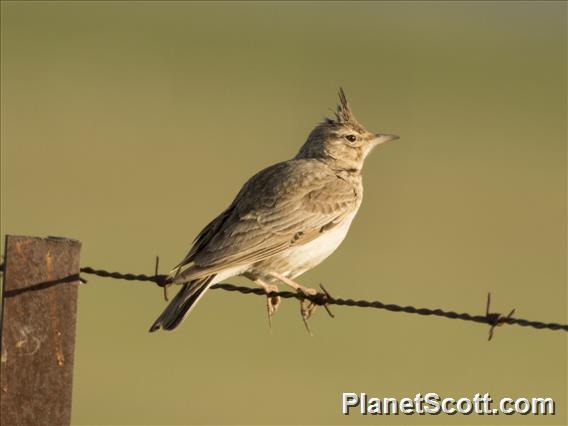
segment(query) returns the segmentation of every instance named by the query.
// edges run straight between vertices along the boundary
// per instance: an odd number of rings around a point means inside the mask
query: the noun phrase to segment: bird
[[[167,278],[168,285],[181,283],[181,288],[148,331],[173,330],[186,318],[192,309],[212,285],[234,276],[244,276],[262,288],[267,295],[266,304],[269,321],[280,305],[277,284],[285,284],[301,295],[316,295],[316,290],[298,284],[294,279],[319,264],[336,250],[344,239],[362,202],[363,195],[362,170],[366,157],[377,146],[400,138],[395,134],[370,132],[355,118],[343,88],[339,87],[339,104],[331,117],[326,118],[315,126],[294,158],[270,166],[253,175],[243,186],[230,205],[201,230],[186,256],[172,269]],[[317,305],[312,303],[306,307],[301,297],[301,315],[305,324]]]

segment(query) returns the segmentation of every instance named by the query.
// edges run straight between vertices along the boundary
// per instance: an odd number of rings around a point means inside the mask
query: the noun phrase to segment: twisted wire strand
[[[568,324],[548,323],[512,317],[513,310],[507,317],[497,313],[489,313],[489,299],[486,315],[472,315],[468,313],[458,313],[440,309],[418,308],[411,306],[403,306],[395,304],[388,304],[378,301],[374,301],[334,298],[326,292],[321,292],[315,295],[308,295],[294,292],[284,291],[282,292],[270,292],[270,296],[279,296],[286,299],[293,298],[301,300],[308,300],[315,304],[324,306],[331,305],[381,309],[393,312],[401,312],[426,316],[434,316],[486,324],[491,326],[489,339],[491,339],[495,327],[503,324],[516,325],[538,329],[559,330],[568,331]],[[102,277],[131,281],[152,282],[161,287],[170,285],[166,275],[150,275],[113,272],[99,270],[89,267],[82,267],[79,272],[86,274],[90,274]],[[254,288],[224,283],[212,285],[210,289],[217,289],[244,294],[252,294],[260,296],[267,296],[262,288]]]

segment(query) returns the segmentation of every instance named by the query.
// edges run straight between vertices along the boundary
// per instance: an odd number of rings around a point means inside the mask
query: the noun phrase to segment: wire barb
[[[323,293],[318,293],[318,295],[321,295],[321,303],[315,303],[322,305],[326,310],[326,311],[331,318],[335,318],[335,316],[331,311],[329,307],[330,301],[333,301],[333,298],[326,288],[325,288],[323,284],[320,283],[320,289],[321,287]]]
[[[159,277],[159,256],[156,256],[155,265],[155,271],[154,276],[156,279],[157,280],[156,283],[158,283]],[[167,301],[165,302],[169,301],[168,295],[167,293],[168,285],[167,283],[163,285],[162,284],[164,300]]]
[[[499,313],[490,313],[491,298],[491,294],[489,291],[488,293],[486,305],[486,316],[489,321],[488,323],[490,326],[488,338],[488,342],[492,340],[494,334],[494,330],[497,326],[501,326],[506,323],[507,320],[511,319],[515,311],[514,307],[507,316],[504,316]]]

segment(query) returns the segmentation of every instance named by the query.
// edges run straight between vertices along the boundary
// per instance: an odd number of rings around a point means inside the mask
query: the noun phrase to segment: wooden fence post
[[[0,424],[8,426],[17,425],[70,425],[76,318],[77,289],[79,280],[81,242],[64,238],[43,238],[8,235],[6,239],[3,280],[1,336]]]

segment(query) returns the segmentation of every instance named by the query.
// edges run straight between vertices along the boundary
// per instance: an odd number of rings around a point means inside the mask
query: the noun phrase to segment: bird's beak
[[[399,136],[391,134],[375,134],[375,138],[373,140],[374,144],[377,145],[393,141],[399,139]]]

